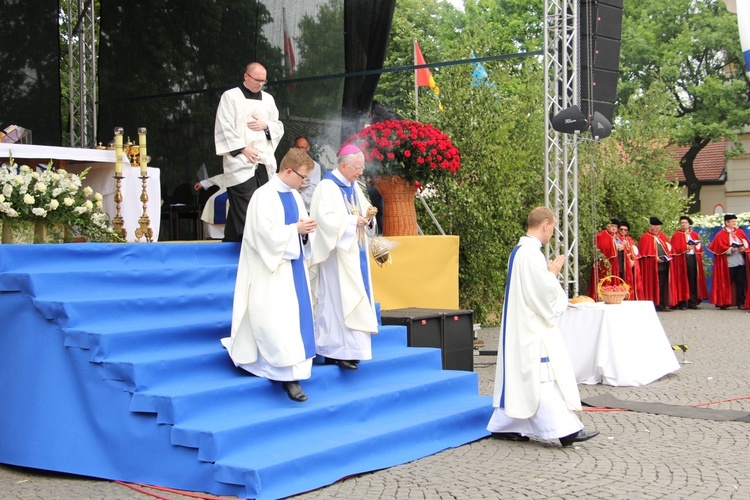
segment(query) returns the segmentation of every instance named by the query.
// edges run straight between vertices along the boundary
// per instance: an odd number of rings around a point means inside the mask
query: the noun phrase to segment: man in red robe
[[[674,305],[674,292],[673,285],[670,275],[670,261],[672,257],[672,248],[668,238],[661,230],[662,223],[657,217],[650,217],[649,222],[649,230],[640,237],[638,246],[641,255],[640,268],[643,286],[643,295],[640,299],[652,301],[659,311],[671,311],[670,306]]]
[[[630,224],[624,220],[620,220],[618,228],[618,233],[623,245],[624,263],[622,271],[623,278],[630,288],[630,294],[627,300],[640,300],[643,295],[640,268],[640,257],[639,250],[635,241],[629,234],[630,228]]]
[[[671,242],[674,254],[671,266],[676,295],[675,299],[678,309],[684,310],[688,308],[697,309],[700,302],[708,297],[703,262],[703,250],[698,233],[690,229],[693,223],[691,218],[683,215],[680,219],[680,229],[672,235]]]
[[[750,249],[750,242],[743,230],[738,228],[735,214],[724,214],[725,227],[719,231],[707,248],[714,254],[713,281],[710,302],[722,309],[726,309],[730,306],[735,305],[742,309],[747,307],[745,302],[748,279],[747,253]]]
[[[621,277],[621,260],[618,255],[622,255],[623,247],[622,243],[617,233],[619,222],[617,219],[610,219],[605,228],[596,235],[595,244],[599,252],[597,260],[594,265],[588,291],[589,296],[597,300],[597,285],[602,278],[609,276],[616,276]]]

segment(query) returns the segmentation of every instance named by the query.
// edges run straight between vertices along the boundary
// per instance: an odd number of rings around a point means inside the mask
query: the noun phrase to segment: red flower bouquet
[[[358,133],[350,137],[346,142],[355,144],[364,152],[366,161],[373,167],[372,175],[399,176],[413,183],[427,183],[445,174],[454,174],[460,169],[460,158],[458,150],[446,134],[431,125],[405,120],[387,120],[364,128]]]

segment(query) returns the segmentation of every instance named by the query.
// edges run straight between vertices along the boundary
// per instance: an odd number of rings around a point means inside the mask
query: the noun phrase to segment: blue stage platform
[[[229,334],[233,290],[239,250],[238,244],[123,244],[0,245],[0,417],[0,463],[247,498],[279,498],[322,487],[347,476],[397,465],[488,436],[485,426],[491,414],[491,398],[478,396],[478,378],[474,372],[442,371],[439,349],[406,347],[406,327],[384,325],[373,339],[373,360],[361,363],[358,372],[346,372],[333,365],[314,365],[312,378],[302,384],[310,399],[304,403],[291,402],[277,383],[254,377],[234,367],[218,339]]]

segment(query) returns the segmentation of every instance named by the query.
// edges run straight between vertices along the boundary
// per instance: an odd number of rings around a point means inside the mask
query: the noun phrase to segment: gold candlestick
[[[152,242],[153,236],[153,231],[150,227],[150,220],[147,211],[148,200],[149,200],[147,192],[147,182],[148,176],[144,174],[139,177],[142,181],[142,192],[140,198],[142,203],[143,211],[142,215],[139,219],[139,227],[135,230],[136,241],[139,242],[141,238],[145,236],[147,242]]]
[[[124,221],[121,215],[121,204],[123,200],[121,186],[121,182],[123,178],[122,172],[123,134],[123,127],[117,127],[114,129],[115,159],[115,173],[114,177],[116,181],[116,190],[114,195],[114,199],[116,204],[116,213],[113,219],[113,231],[124,240],[126,240],[126,231],[124,227]]]
[[[126,240],[126,230],[124,227],[124,220],[121,214],[121,205],[123,198],[121,191],[121,182],[124,177],[121,175],[116,174],[114,177],[116,181],[116,190],[114,195],[114,199],[116,204],[116,213],[112,221],[113,223],[113,231],[124,240]]]

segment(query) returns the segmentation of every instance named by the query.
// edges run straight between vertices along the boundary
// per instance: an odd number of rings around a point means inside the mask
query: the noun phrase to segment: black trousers
[[[254,175],[248,180],[238,185],[227,187],[227,191],[229,206],[225,228],[225,235],[222,241],[227,242],[239,242],[242,240],[248,207],[251,198],[255,191],[269,180],[266,168],[264,164],[258,164]]]
[[[735,285],[736,299],[736,305],[740,307],[744,306],[745,300],[746,281],[745,264],[737,266],[729,267],[729,273],[730,283]]]
[[[689,253],[686,257],[687,274],[689,286],[690,297],[688,302],[690,306],[697,306],[699,302],[698,294],[697,273],[697,263],[695,254],[691,255]]]
[[[658,263],[659,289],[660,302],[659,307],[670,307],[669,282],[670,262]]]

